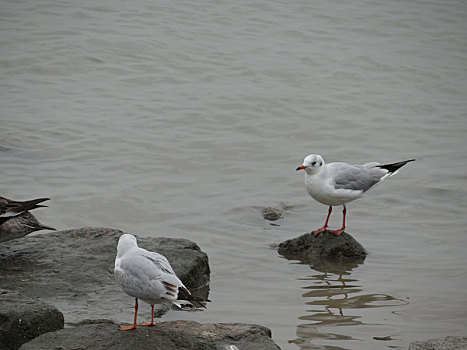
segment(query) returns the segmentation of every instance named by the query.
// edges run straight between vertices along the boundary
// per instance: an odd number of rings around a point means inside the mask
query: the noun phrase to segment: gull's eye
[[[314,161],[310,164],[313,166],[315,166],[317,162],[315,161]]]

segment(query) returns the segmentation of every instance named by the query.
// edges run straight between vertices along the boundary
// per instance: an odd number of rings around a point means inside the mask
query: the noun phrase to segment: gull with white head
[[[152,310],[151,323],[142,323],[143,326],[155,326],[154,319],[154,304],[172,303],[179,304],[177,301],[184,301],[184,303],[194,307],[189,301],[195,302],[204,307],[204,302],[209,301],[196,296],[193,296],[176,275],[166,257],[158,253],[149,251],[142,248],[138,247],[136,237],[130,234],[123,234],[119,239],[117,249],[117,253],[114,272],[116,279],[125,293],[135,298],[135,306],[134,321],[133,325],[127,326],[120,326],[120,330],[131,330],[137,327],[138,298],[151,305]]]
[[[390,176],[395,175],[401,167],[415,159],[394,163],[382,165],[376,162],[367,163],[362,165],[353,165],[341,162],[335,162],[326,164],[320,155],[311,154],[304,158],[303,164],[295,170],[305,170],[305,183],[307,191],[312,198],[321,203],[329,206],[328,213],[324,226],[312,232],[315,236],[327,229],[329,220],[332,210],[332,206],[343,205],[343,223],[341,229],[330,231],[334,235],[338,236],[345,230],[346,208],[345,204],[358,198],[362,197],[364,193]]]

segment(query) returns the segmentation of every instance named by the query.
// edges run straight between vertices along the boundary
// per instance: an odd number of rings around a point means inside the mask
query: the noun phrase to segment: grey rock
[[[53,306],[41,302],[33,301],[18,301],[6,300],[2,297],[0,301],[0,349],[9,350],[13,350],[17,349],[24,343],[42,334],[62,329],[64,325],[64,318],[62,313]]]
[[[312,233],[308,233],[296,238],[285,241],[279,244],[278,251],[281,255],[288,259],[299,260],[306,263],[322,264],[326,262],[353,263],[362,263],[366,257],[367,253],[363,246],[359,243],[351,236],[345,232],[338,236],[335,236],[326,230],[315,237]]]
[[[448,336],[443,338],[431,339],[420,341],[416,341],[409,344],[409,350],[467,350],[467,337],[465,336],[462,337],[458,336]]]
[[[113,273],[117,242],[123,231],[104,228],[85,228],[73,230],[62,231],[27,237],[0,243],[0,290],[4,296],[14,300],[22,300],[39,299],[56,307],[63,312],[67,323],[77,322],[87,318],[94,318],[98,317],[129,321],[132,316],[134,299],[125,294],[116,282]],[[194,243],[185,239],[157,238],[138,238],[139,246],[149,250],[156,251],[166,256],[177,274],[187,287],[192,290],[208,284],[210,272],[207,255]],[[158,307],[156,315],[159,316],[169,308]],[[202,290],[201,296],[206,296],[206,290]],[[143,313],[151,309],[144,308]]]
[[[264,219],[271,221],[275,221],[283,217],[283,212],[281,209],[272,207],[266,207],[262,209],[262,214]]]
[[[154,327],[140,327],[131,331],[120,331],[117,325],[108,322],[83,324],[74,328],[68,328],[55,332],[43,335],[22,346],[19,350],[105,350],[109,349],[118,350],[136,349],[141,350],[178,350],[182,349],[211,350],[266,350],[281,349],[271,340],[271,333],[268,328],[256,325],[242,324],[202,324],[192,321],[169,321],[159,323]]]

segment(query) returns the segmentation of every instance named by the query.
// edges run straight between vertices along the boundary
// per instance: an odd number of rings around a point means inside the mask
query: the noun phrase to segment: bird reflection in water
[[[355,310],[387,306],[393,306],[406,304],[406,302],[388,295],[380,294],[360,294],[364,289],[356,279],[351,278],[352,270],[358,267],[364,260],[354,262],[343,262],[335,263],[327,262],[310,264],[310,267],[318,273],[302,279],[313,283],[303,289],[307,290],[303,295],[309,308],[306,315],[299,317],[300,321],[307,321],[297,326],[297,338],[288,342],[298,344],[300,349],[310,349],[343,350],[348,348],[344,344],[349,345],[348,341],[357,341],[361,344],[362,339],[356,339],[350,334],[342,334],[343,326],[357,326],[364,325],[362,312],[349,312],[349,308]],[[362,334],[359,332],[348,332],[355,334]],[[344,345],[342,348],[336,345]]]

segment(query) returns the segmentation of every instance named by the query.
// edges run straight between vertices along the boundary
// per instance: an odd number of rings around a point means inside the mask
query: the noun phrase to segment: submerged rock
[[[64,325],[64,318],[62,313],[53,306],[41,302],[33,301],[18,301],[6,300],[2,297],[0,301],[0,349],[9,350],[16,350],[23,344],[42,334],[62,329]]]
[[[66,322],[77,322],[87,318],[110,318],[123,321],[131,318],[134,300],[123,292],[116,282],[113,273],[117,242],[123,231],[104,228],[85,228],[31,236],[0,243],[0,288],[4,298],[15,300],[28,300],[36,298],[53,305],[63,312]],[[192,290],[208,284],[210,273],[207,255],[194,243],[185,239],[157,238],[139,238],[138,243],[143,248],[161,253],[167,257],[176,273],[188,288]],[[166,311],[169,307],[157,307],[157,316]]]
[[[106,321],[97,323],[82,324],[74,328],[68,328],[55,332],[43,335],[22,346],[19,350],[70,350],[74,349],[91,350],[105,350],[109,349],[118,350],[136,349],[143,350],[177,350],[181,349],[226,350],[240,349],[245,350],[266,350],[281,349],[272,341],[270,329],[262,326],[245,324],[202,324],[192,321],[171,321],[158,323],[155,327],[140,327],[131,331],[120,331],[117,325]]]
[[[462,337],[458,336],[448,336],[443,338],[431,339],[420,341],[416,341],[409,344],[409,350],[463,350],[467,349],[467,336]]]
[[[272,207],[266,207],[262,209],[262,214],[264,219],[271,221],[275,221],[283,217],[283,212],[281,209]]]
[[[296,238],[285,241],[279,244],[278,251],[281,255],[288,259],[299,260],[308,263],[317,263],[329,261],[334,262],[340,262],[344,263],[349,262],[362,263],[366,257],[367,253],[363,246],[359,243],[351,236],[345,232],[338,236],[332,234],[327,230],[315,237],[312,233],[308,233]]]

